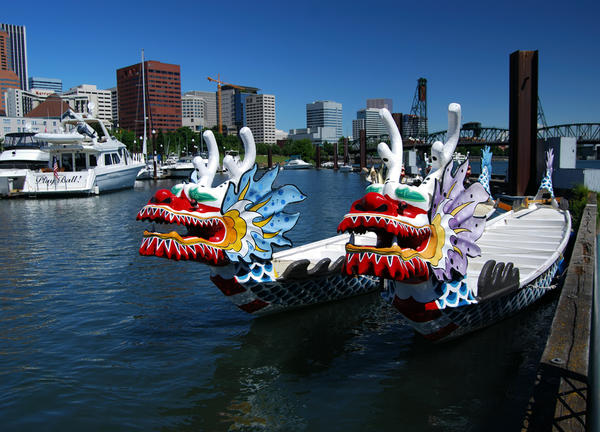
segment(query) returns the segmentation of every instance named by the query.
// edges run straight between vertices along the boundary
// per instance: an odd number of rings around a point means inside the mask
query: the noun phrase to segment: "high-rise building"
[[[111,90],[101,90],[97,89],[96,85],[83,84],[72,88],[63,93],[67,96],[73,95],[78,96],[87,96],[89,102],[93,103],[93,107],[91,114],[95,117],[101,120],[108,125],[112,124],[112,115]],[[87,112],[87,109],[83,109],[82,112]]]
[[[111,111],[113,127],[118,127],[118,96],[117,87],[113,87],[107,90],[111,92]]]
[[[386,108],[391,114],[393,111],[393,102],[391,98],[376,98],[372,99],[367,99],[367,108],[374,108],[379,109]]]
[[[47,89],[52,90],[57,93],[62,93],[62,80],[55,78],[33,77],[29,77],[28,81],[29,89]]]
[[[182,118],[180,66],[151,60],[143,62],[145,83],[142,83],[142,63],[136,64],[116,70],[119,118],[119,127],[134,131],[137,137],[143,133],[144,116],[143,97],[142,90],[145,85],[146,93],[146,106],[147,126],[148,130],[175,130],[182,126]]]
[[[6,114],[6,94],[7,90],[12,88],[15,89],[20,89],[20,82],[19,78],[13,71],[5,70],[0,70],[0,115],[5,116]]]
[[[0,30],[7,33],[9,38],[8,51],[9,49],[8,62],[8,69],[13,71],[18,75],[20,82],[20,88],[24,90],[28,90],[27,48],[26,39],[26,30],[25,26],[0,23]]]
[[[8,33],[4,31],[0,31],[0,70],[10,70],[9,65],[9,57],[10,53],[9,48],[9,41],[10,39]]]
[[[372,137],[376,137],[389,134],[379,114],[379,109],[373,108],[367,108],[357,111],[357,120],[353,121],[353,135],[355,139],[359,137],[359,131],[363,128],[366,132],[367,138]]]
[[[204,127],[211,128],[218,124],[217,117],[217,97],[215,92],[193,91],[189,91],[184,94],[184,96],[191,96],[198,97],[204,100]]]
[[[253,94],[246,97],[246,126],[250,128],[253,134],[256,143],[276,144],[275,129],[276,118],[275,111],[275,95]]]
[[[196,131],[201,131],[204,126],[205,128],[206,108],[206,102],[203,97],[190,94],[186,94],[182,96],[182,126],[190,128]]]
[[[335,128],[335,134],[330,138],[333,142],[337,142],[342,136],[342,104],[332,101],[316,101],[306,105],[306,119],[307,129],[316,130],[319,128]]]

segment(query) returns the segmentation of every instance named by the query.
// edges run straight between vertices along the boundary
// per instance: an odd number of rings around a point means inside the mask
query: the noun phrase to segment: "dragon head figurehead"
[[[203,135],[210,151],[207,163],[201,158],[194,158],[195,171],[191,178],[195,183],[176,184],[171,190],[160,189],[138,213],[137,220],[152,222],[153,229],[144,231],[144,238],[139,251],[141,255],[164,257],[179,260],[195,260],[218,266],[225,265],[231,262],[251,262],[271,259],[274,246],[292,245],[285,235],[296,223],[299,214],[290,214],[283,211],[287,204],[302,201],[305,197],[295,186],[289,185],[273,188],[273,184],[280,168],[269,169],[260,179],[256,180],[255,149],[254,139],[249,128],[245,127],[239,131],[246,151],[244,161],[238,162],[227,156],[224,160],[230,179],[217,186],[211,187],[218,164],[218,148],[212,131],[206,131]],[[169,228],[164,232],[155,231],[154,224],[166,224]]]
[[[458,274],[466,275],[467,256],[477,256],[481,252],[475,242],[482,234],[486,219],[473,217],[474,208],[480,203],[487,201],[488,196],[481,184],[476,183],[465,190],[463,183],[468,167],[468,161],[454,169],[452,156],[460,135],[460,105],[452,103],[448,109],[449,123],[447,143],[435,142],[431,149],[432,171],[419,186],[410,186],[400,182],[402,162],[402,141],[396,125],[390,113],[384,109],[379,112],[390,136],[391,148],[385,143],[378,144],[378,152],[387,169],[387,174],[384,182],[370,184],[364,197],[356,201],[338,226],[338,231],[354,234],[371,231],[377,234],[376,245],[356,244],[353,234],[346,246],[346,258],[345,273],[350,274],[368,274],[403,282],[417,284],[429,280],[433,274],[438,281],[451,280]]]

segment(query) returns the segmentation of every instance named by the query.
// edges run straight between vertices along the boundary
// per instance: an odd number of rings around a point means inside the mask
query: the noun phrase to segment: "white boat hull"
[[[308,244],[275,253],[271,261],[264,263],[256,263],[248,267],[232,264],[222,267],[211,267],[211,279],[227,298],[242,310],[257,316],[261,316],[321,303],[338,300],[379,290],[379,278],[374,276],[349,276],[341,273],[341,267],[345,259],[345,245],[350,237],[347,233]],[[376,243],[376,237],[369,233],[367,242]]]
[[[142,164],[133,164],[125,167],[120,167],[117,169],[108,168],[103,170],[93,170],[70,172],[58,172],[56,175],[52,172],[39,172],[29,171],[26,176],[24,185],[23,192],[30,196],[57,195],[81,195],[98,194],[133,187],[138,173],[143,166]]]
[[[440,296],[437,287],[435,292],[424,283],[422,287],[405,284],[391,280],[386,280],[384,297],[396,308],[416,331],[430,340],[444,340],[453,338],[497,322],[528,306],[554,287],[552,282],[559,271],[563,259],[562,255],[570,239],[571,223],[568,211],[557,210],[548,206],[534,206],[516,213],[512,211],[490,220],[477,244],[482,250],[481,256],[470,259],[466,277]],[[492,260],[498,263],[512,263],[520,273],[513,289],[499,290],[495,294],[493,285],[485,285],[489,294],[481,294],[482,282],[480,278],[484,265]],[[476,293],[474,297],[468,293]]]

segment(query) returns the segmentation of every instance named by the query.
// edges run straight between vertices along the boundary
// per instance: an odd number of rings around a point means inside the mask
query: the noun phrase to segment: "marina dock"
[[[535,383],[523,425],[523,431],[548,431],[552,430],[571,431],[598,431],[598,384],[594,385],[598,359],[594,354],[594,335],[592,321],[594,292],[597,288],[595,283],[597,262],[596,227],[597,206],[595,193],[591,195],[583,214],[573,249],[566,276],[545,349],[539,364]]]

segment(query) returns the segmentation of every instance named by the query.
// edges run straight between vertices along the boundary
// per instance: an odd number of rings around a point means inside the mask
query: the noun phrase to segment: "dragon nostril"
[[[375,209],[376,212],[380,212],[382,213],[387,211],[388,210],[388,206],[385,204],[383,204],[381,205]]]
[[[170,197],[163,199],[162,202],[163,203],[169,204],[172,201]]]
[[[355,205],[355,209],[358,211],[363,211],[367,210],[365,208],[362,204],[363,203],[359,203]]]
[[[404,201],[400,201],[398,205],[398,214],[401,215],[402,215],[405,209],[407,208],[408,204]]]

